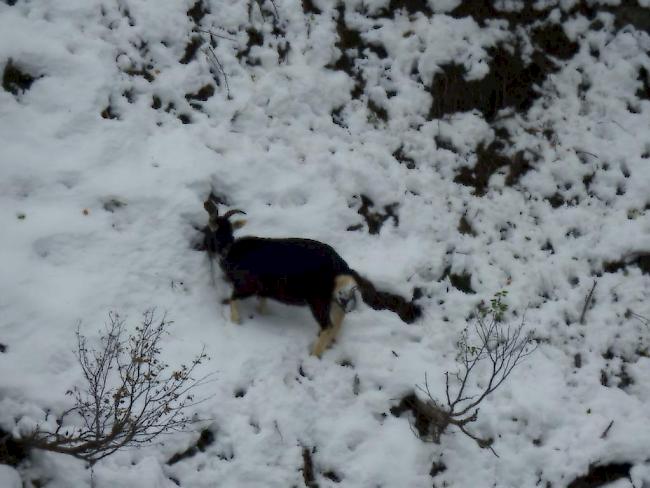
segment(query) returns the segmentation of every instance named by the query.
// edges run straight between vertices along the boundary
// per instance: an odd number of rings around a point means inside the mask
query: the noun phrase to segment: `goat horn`
[[[246,212],[243,211],[238,209],[231,209],[225,213],[223,217],[227,219],[233,215],[236,214],[242,214],[246,215]]]
[[[217,205],[211,200],[209,199],[204,202],[204,206],[205,210],[209,213],[210,216],[213,216],[218,217],[218,209]]]

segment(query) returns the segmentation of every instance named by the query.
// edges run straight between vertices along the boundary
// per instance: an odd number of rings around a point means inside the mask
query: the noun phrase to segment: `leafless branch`
[[[133,335],[125,336],[123,319],[117,314],[111,312],[104,332],[100,337],[100,345],[97,349],[89,347],[87,338],[77,329],[77,357],[85,381],[83,387],[75,387],[67,392],[74,400],[74,406],[60,414],[56,421],[57,427],[54,431],[38,428],[21,440],[25,446],[72,455],[92,464],[124,447],[140,445],[149,442],[161,434],[184,428],[194,420],[186,415],[187,409],[200,403],[206,399],[196,399],[192,393],[195,388],[209,381],[211,374],[195,379],[193,375],[200,364],[208,358],[204,348],[190,363],[173,370],[160,360],[160,342],[171,322],[164,316],[157,321],[154,310],[148,310]],[[73,415],[76,423],[65,423]]]
[[[229,86],[228,77],[224,68],[222,64],[219,60],[214,50],[211,46],[209,46],[203,49],[205,55],[208,61],[216,72],[218,77],[219,72],[223,76],[227,94],[227,98],[231,100],[231,95]],[[219,81],[217,78],[217,84]]]
[[[208,34],[212,37],[221,38],[221,39],[228,40],[233,42],[237,42],[237,40],[231,37],[216,33],[212,30],[202,29],[198,27],[194,27],[193,30],[197,32],[202,32],[200,33]]]
[[[517,326],[506,325],[502,321],[503,315],[507,307],[500,299],[506,294],[496,295],[490,308],[480,310],[479,316],[476,320],[471,335],[468,328],[463,331],[457,345],[458,350],[457,358],[460,368],[456,373],[445,372],[445,405],[431,394],[426,373],[424,384],[415,386],[423,395],[423,400],[414,393],[404,397],[394,412],[399,415],[402,411],[410,410],[416,418],[412,426],[422,440],[438,443],[441,436],[450,425],[456,426],[459,430],[472,439],[482,448],[488,448],[497,456],[492,446],[492,439],[483,439],[470,432],[466,427],[478,418],[479,404],[505,382],[517,365],[533,352],[536,348],[532,335],[524,333],[525,315]],[[470,383],[470,378],[474,369],[487,368],[489,376],[483,388],[474,394],[467,393]]]

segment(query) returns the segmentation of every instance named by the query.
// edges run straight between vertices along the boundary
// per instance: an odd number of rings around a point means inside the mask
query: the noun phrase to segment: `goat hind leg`
[[[231,322],[235,323],[236,324],[241,324],[241,321],[237,303],[239,301],[236,299],[231,297],[230,302],[230,316]]]
[[[267,310],[267,299],[264,297],[259,297],[258,305],[257,305],[256,309],[258,313],[262,315],[266,314]]]
[[[336,337],[340,330],[345,313],[341,307],[336,302],[332,302],[327,306],[316,307],[312,306],[312,310],[315,316],[321,325],[322,329],[317,340],[312,349],[312,354],[320,358],[324,351],[329,347]],[[322,323],[326,323],[324,328]]]
[[[313,315],[321,328],[318,338],[313,347],[311,353],[320,358],[322,354],[332,341],[333,337],[333,333],[330,320],[330,307],[328,302],[321,300],[316,300],[309,303],[309,305]]]

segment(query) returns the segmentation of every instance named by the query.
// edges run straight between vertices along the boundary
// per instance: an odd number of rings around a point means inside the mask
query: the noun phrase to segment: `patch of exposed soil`
[[[458,290],[466,294],[475,294],[476,292],[472,289],[471,284],[471,280],[472,276],[471,273],[463,273],[459,274],[451,273],[451,266],[447,266],[444,271],[440,281],[442,281],[446,278],[448,278],[452,286]]]
[[[639,98],[647,100],[650,100],[650,76],[647,69],[642,66],[639,70],[637,80],[642,82],[642,86],[636,91],[635,95]]]
[[[320,9],[314,5],[314,4],[313,0],[302,0],[302,6],[304,14],[308,15],[310,14],[319,15],[322,13]]]
[[[16,96],[29,90],[36,78],[22,69],[9,58],[4,70],[2,80],[2,86],[6,91],[11,93]]]
[[[338,15],[336,21],[336,27],[338,40],[335,44],[337,48],[341,50],[341,55],[335,63],[327,66],[330,69],[343,71],[355,81],[355,85],[352,91],[351,95],[353,99],[358,99],[364,91],[366,83],[361,74],[361,72],[355,65],[355,60],[363,57],[363,51],[367,46],[361,36],[359,31],[349,28],[345,21],[345,5],[341,4],[337,8]]]
[[[412,426],[417,431],[418,435],[421,439],[432,439],[435,443],[439,439],[442,432],[446,429],[449,424],[449,417],[445,415],[442,410],[425,401],[419,399],[415,393],[411,392],[403,397],[397,406],[392,407],[390,411],[393,416],[398,417],[407,412],[411,412],[413,419]]]
[[[258,30],[253,27],[248,27],[246,31],[248,38],[245,48],[237,53],[237,58],[241,61],[245,61],[248,65],[252,66],[256,66],[260,64],[259,59],[251,58],[250,53],[251,49],[255,46],[264,46],[264,34]]]
[[[476,164],[472,167],[464,166],[459,171],[453,182],[472,187],[476,196],[481,196],[486,194],[490,177],[502,167],[508,167],[509,171],[505,182],[509,187],[517,184],[520,178],[532,168],[530,156],[523,151],[519,151],[512,156],[503,155],[503,151],[509,142],[507,135],[504,131],[498,131],[498,137],[486,147],[484,142],[479,143],[476,152]]]
[[[614,273],[629,266],[638,266],[643,274],[650,274],[650,252],[646,253],[636,253],[628,257],[624,257],[616,261],[605,262],[603,265],[603,270],[608,273]]]
[[[402,164],[403,164],[409,169],[416,169],[416,163],[414,159],[408,156],[404,152],[404,146],[400,145],[398,149],[392,154],[395,159]]]
[[[303,461],[303,465],[301,469],[305,486],[308,488],[318,488],[318,484],[315,479],[313,462],[312,457],[312,452],[313,451],[306,447],[303,447],[302,454]],[[315,448],[313,450],[315,453]]]
[[[203,2],[203,0],[199,0],[193,4],[187,12],[187,16],[191,18],[194,23],[198,26],[205,15],[209,13],[209,10]]]
[[[173,455],[167,462],[168,465],[172,465],[180,461],[194,456],[200,452],[204,452],[209,446],[213,444],[215,440],[215,436],[213,432],[206,428],[201,431],[199,438],[195,444],[189,447],[184,451]]]
[[[374,203],[370,198],[361,193],[360,197],[361,201],[361,205],[357,213],[362,216],[367,224],[368,232],[373,235],[379,234],[382,226],[389,218],[392,219],[395,227],[399,226],[399,216],[396,214],[397,202],[389,204],[384,206],[384,211],[373,211]],[[359,224],[348,227],[349,231],[359,230],[363,228],[361,224]]]
[[[476,236],[477,234],[476,232],[467,218],[466,215],[461,216],[461,217],[457,228],[460,234],[467,235]]]
[[[429,89],[433,99],[429,114],[429,119],[440,118],[451,113],[479,110],[488,121],[492,121],[499,111],[505,108],[512,108],[518,112],[526,111],[539,96],[534,85],[540,85],[549,73],[555,71],[555,65],[541,52],[534,53],[532,63],[525,64],[518,47],[512,50],[503,45],[488,49],[490,55],[489,72],[484,78],[477,80],[465,80],[466,70],[464,66],[452,63],[441,66],[441,70],[434,77]]]
[[[623,478],[630,478],[630,471],[633,465],[629,463],[613,463],[602,465],[590,465],[589,470],[586,474],[575,479],[567,485],[567,488],[596,488],[606,485]]]
[[[207,84],[194,93],[187,93],[185,96],[186,100],[190,101],[194,100],[199,101],[206,101],[215,94],[215,87],[211,84]]]
[[[16,466],[28,456],[28,450],[18,441],[16,441],[10,433],[5,431],[0,428],[0,464],[7,464],[11,466]]]
[[[178,61],[182,64],[187,64],[196,58],[198,52],[204,41],[201,36],[196,35],[192,36],[190,40],[186,46],[185,51],[183,57]]]
[[[102,118],[107,119],[113,120],[115,119],[119,119],[119,115],[115,112],[111,104],[109,104],[100,114]]]

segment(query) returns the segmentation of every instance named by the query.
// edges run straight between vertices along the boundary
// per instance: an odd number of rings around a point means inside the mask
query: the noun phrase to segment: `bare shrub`
[[[182,429],[195,420],[187,416],[187,409],[203,401],[195,399],[192,390],[205,382],[210,374],[196,380],[192,376],[196,369],[207,357],[204,348],[189,364],[173,370],[160,360],[160,341],[171,322],[164,316],[157,321],[153,309],[143,313],[142,322],[130,336],[125,335],[124,320],[117,314],[111,312],[97,349],[89,346],[87,338],[77,329],[77,357],[85,381],[83,387],[75,387],[67,392],[74,400],[74,405],[56,418],[56,429],[50,430],[39,427],[19,440],[24,446],[71,455],[92,464],[124,447],[142,445],[167,432]]]
[[[451,424],[471,438],[482,448],[490,448],[496,454],[492,447],[493,439],[486,439],[476,436],[467,429],[468,424],[477,421],[480,403],[500,386],[510,375],[516,366],[536,349],[537,345],[533,343],[532,334],[524,334],[525,318],[516,326],[504,324],[503,319],[508,306],[502,300],[506,295],[505,290],[496,294],[488,307],[480,306],[477,317],[470,332],[469,326],[464,329],[457,344],[457,361],[460,366],[458,371],[454,373],[445,372],[445,400],[441,401],[435,398],[430,391],[426,374],[424,386],[418,385],[418,390],[426,396],[422,400],[414,393],[404,397],[394,412],[399,415],[402,411],[411,410],[415,419],[413,426],[417,435],[423,440],[439,444],[441,436]],[[481,364],[486,364],[488,371],[488,379],[480,391],[472,393],[468,392],[469,381],[472,374]]]

